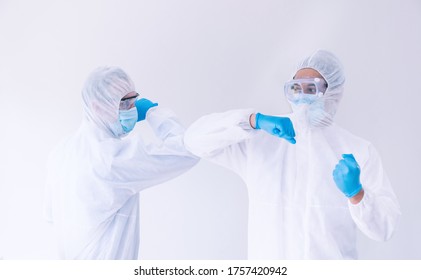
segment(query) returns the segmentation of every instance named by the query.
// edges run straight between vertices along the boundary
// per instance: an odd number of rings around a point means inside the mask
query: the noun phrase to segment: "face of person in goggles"
[[[135,105],[135,101],[138,99],[139,95],[139,94],[135,92],[131,92],[126,95],[120,100],[119,110],[123,110],[123,111],[132,109]]]
[[[284,87],[285,94],[289,101],[295,104],[303,104],[301,103],[311,104],[325,93],[327,89],[327,83],[317,70],[309,68],[305,68],[298,71],[292,80],[287,82]]]

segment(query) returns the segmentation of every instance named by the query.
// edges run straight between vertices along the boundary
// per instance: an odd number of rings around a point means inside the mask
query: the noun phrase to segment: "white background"
[[[144,96],[174,110],[185,125],[210,112],[252,107],[267,114],[287,113],[290,109],[283,95],[283,83],[291,77],[298,61],[320,47],[331,50],[343,61],[347,77],[345,94],[336,118],[337,123],[355,134],[372,142],[380,152],[385,167],[401,204],[402,216],[394,237],[384,244],[372,241],[362,235],[358,236],[360,257],[364,259],[421,259],[420,149],[421,91],[418,86],[421,61],[421,2],[415,0],[377,1],[310,1],[251,0],[107,1],[0,1],[0,259],[53,259],[57,257],[52,228],[41,218],[47,156],[53,145],[76,130],[82,118],[81,89],[86,76],[96,67],[102,65],[117,65],[126,70],[135,82],[138,91]],[[141,192],[141,259],[245,259],[247,250],[247,194],[244,184],[235,174],[203,161],[191,171],[170,182]],[[138,127],[148,136],[149,130],[143,124]]]

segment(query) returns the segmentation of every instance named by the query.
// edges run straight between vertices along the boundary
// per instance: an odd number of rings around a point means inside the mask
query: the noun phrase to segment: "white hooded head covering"
[[[298,105],[291,103],[294,112],[301,112],[300,108],[306,107],[305,111],[308,124],[311,127],[322,127],[329,126],[332,122],[338,106],[343,94],[345,79],[345,77],[342,65],[337,57],[329,51],[323,50],[319,50],[314,53],[302,61],[297,67],[296,72],[305,68],[310,68],[319,72],[328,84],[328,87],[324,95],[311,104],[306,106]]]
[[[111,137],[119,137],[124,134],[119,119],[119,104],[122,97],[135,90],[135,87],[133,82],[127,74],[121,68],[105,66],[106,67],[99,67],[92,72],[85,83],[82,93],[83,104],[85,119],[92,124]]]

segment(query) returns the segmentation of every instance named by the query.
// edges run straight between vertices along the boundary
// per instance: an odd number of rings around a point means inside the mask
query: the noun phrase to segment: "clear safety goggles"
[[[135,96],[134,96],[123,98],[120,101],[119,109],[122,110],[128,110],[134,107],[135,105],[136,100],[138,99],[139,95],[137,92]]]
[[[323,95],[327,88],[327,84],[323,79],[319,78],[310,78],[308,79],[295,79],[285,83],[284,90],[287,98],[291,100],[295,100],[299,96],[306,95],[311,96],[315,98],[323,96]]]

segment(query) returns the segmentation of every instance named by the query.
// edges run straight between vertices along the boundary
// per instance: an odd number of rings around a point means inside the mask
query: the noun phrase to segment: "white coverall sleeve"
[[[121,189],[125,189],[131,192],[138,192],[150,187],[163,183],[180,175],[192,168],[200,159],[188,151],[184,146],[184,142],[183,138],[185,130],[176,118],[175,114],[170,109],[155,107],[147,111],[146,120],[149,124],[156,135],[160,140],[143,147],[140,154],[136,153],[132,159],[122,158],[116,158],[113,162],[113,172],[109,174],[113,179],[109,184]]]
[[[159,106],[149,109],[146,116],[146,120],[152,129],[154,133],[161,141],[161,143],[157,145],[156,143],[151,144],[146,147],[147,153],[152,156],[169,155],[187,156],[194,158],[198,161],[197,157],[196,157],[185,148],[184,143],[184,137],[185,129],[178,120],[172,110],[165,108],[160,108]]]
[[[250,126],[249,119],[250,115],[256,111],[252,109],[244,109],[240,110],[233,110],[222,113],[215,113],[208,115],[202,117],[192,124],[186,131],[184,140],[186,146],[193,154],[229,169],[235,172],[244,178],[246,174],[247,152],[246,154],[247,144],[247,140],[251,138],[257,132]]]
[[[386,174],[383,169],[380,157],[374,147],[370,144],[369,149],[369,157],[367,161],[361,168],[361,183],[365,192],[362,200],[357,204],[349,203],[350,212],[353,219],[361,231],[370,238],[377,241],[385,241],[390,239],[395,228],[400,214],[400,209],[398,201],[393,191]]]

